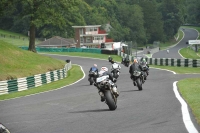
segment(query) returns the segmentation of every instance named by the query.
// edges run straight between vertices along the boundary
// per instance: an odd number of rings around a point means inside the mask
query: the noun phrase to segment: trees
[[[164,24],[164,31],[166,35],[166,38],[167,40],[171,38],[177,33],[179,28],[183,23],[183,13],[182,15],[183,1],[181,0],[163,0],[163,1],[159,9],[161,11]]]
[[[161,13],[160,14],[157,10],[157,3],[152,1],[142,1],[144,2],[140,2],[140,7],[141,5],[144,16],[144,26],[146,34],[146,39],[147,43],[153,43],[155,41],[162,41],[163,39],[164,32],[163,31],[163,23]]]
[[[11,1],[12,8],[13,9],[15,9],[16,15],[19,16],[24,19],[24,18],[28,18],[29,32],[30,33],[29,46],[28,50],[35,52],[36,52],[35,47],[35,39],[36,29],[42,28],[43,29],[41,33],[44,35],[53,35],[54,32],[52,32],[56,26],[57,30],[58,29],[61,34],[65,34],[66,28],[70,26],[71,27],[75,20],[78,24],[83,24],[84,22],[82,17],[77,10],[78,10],[77,5],[79,4],[77,0],[62,0],[56,1],[48,0],[42,1],[44,0],[28,0],[30,1],[24,0],[16,0],[10,1],[8,0],[4,0],[4,4],[9,4]],[[4,10],[4,14],[6,11],[8,10]],[[55,32],[56,34],[59,32]]]
[[[189,1],[185,1],[187,2],[185,3],[187,12],[186,17],[186,23],[193,24],[200,24],[200,1],[198,0],[187,0]]]

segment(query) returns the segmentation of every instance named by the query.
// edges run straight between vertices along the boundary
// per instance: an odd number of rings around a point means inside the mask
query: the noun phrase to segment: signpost
[[[200,40],[190,40],[188,41],[189,45],[195,45],[195,50],[197,53],[198,49],[197,44],[200,44]]]
[[[188,40],[189,44],[193,45],[194,44],[200,44],[200,40],[189,40],[189,42]]]

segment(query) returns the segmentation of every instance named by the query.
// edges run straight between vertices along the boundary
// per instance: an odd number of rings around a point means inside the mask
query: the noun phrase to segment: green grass
[[[171,66],[167,66],[153,65],[148,65],[151,67],[165,69],[173,71],[177,73],[177,74],[181,74],[194,73],[200,73],[200,69],[199,68],[191,67],[181,67]]]
[[[189,59],[200,59],[200,56],[197,55],[198,53],[200,55],[200,49],[199,52],[195,52],[195,51],[188,47],[189,48],[183,48],[179,51],[182,56]]]
[[[178,84],[179,91],[185,100],[189,105],[192,110],[193,113],[196,118],[197,121],[200,126],[200,89],[199,85],[200,81],[200,78],[192,78],[190,79],[184,79],[179,81]]]
[[[32,76],[36,74],[46,73],[46,72],[55,70],[59,69],[63,69],[66,62],[61,60],[59,60],[49,57],[45,56],[35,53],[28,51],[23,50],[13,45],[0,40],[0,80],[6,80],[19,78],[23,77]]]
[[[92,58],[103,59],[108,60],[108,56],[110,56],[107,54],[99,54],[93,53],[79,52],[43,52],[41,53],[54,54],[67,55],[72,56],[85,57]],[[112,57],[114,61],[121,62],[122,58],[120,56],[116,55],[110,55]]]
[[[57,81],[47,84],[45,84],[42,86],[34,88],[19,92],[15,92],[8,94],[0,95],[0,100],[10,99],[13,98],[20,97],[32,94],[34,94],[47,91],[54,90],[61,87],[68,85],[75,82],[83,77],[83,73],[80,68],[80,66],[74,65],[72,65],[72,67],[68,72],[68,76],[65,78],[61,80]],[[74,76],[75,75],[77,76]]]
[[[0,40],[4,41],[5,42],[9,43],[16,46],[27,46],[29,45],[29,41],[28,36],[22,35],[24,34],[15,33],[3,30],[0,29]],[[37,38],[35,41],[36,41],[35,43],[37,44],[41,42],[41,40],[40,42]]]
[[[34,53],[27,51],[25,51],[10,45],[11,44],[18,46],[27,46],[28,42],[26,45],[20,45],[24,42],[18,42],[11,38],[3,41],[2,37],[0,37],[0,78],[4,79],[7,78],[15,78],[34,75],[38,73],[44,73],[43,71],[44,67],[46,71],[58,69],[63,67],[64,62],[60,61]],[[72,65],[74,66],[68,72],[68,77],[64,79],[54,82],[35,88],[34,88],[20,92],[16,92],[9,94],[4,95],[0,95],[0,100],[14,98],[42,92],[56,89],[72,83],[80,79],[80,78],[84,76],[79,66]],[[187,102],[191,108],[196,119],[200,125],[200,91],[199,86],[200,78],[192,79],[186,79],[178,81],[178,87],[180,92],[183,97]],[[171,70],[181,74],[188,73],[200,73],[199,68],[175,67],[150,65],[150,67],[154,67],[158,68]],[[51,52],[51,54],[59,54],[72,56],[76,56],[94,58],[105,59],[107,60],[109,55],[88,53],[72,52],[74,53],[61,53]],[[172,40],[171,41],[160,45],[164,49],[177,43],[179,40],[176,41]],[[111,55],[116,62],[121,62],[121,57],[115,55]],[[179,39],[181,39],[183,34],[179,30]],[[9,32],[3,31],[3,33],[10,34]],[[61,64],[58,67],[57,64]],[[2,31],[0,29],[0,34]],[[185,53],[182,54],[185,56]],[[200,27],[198,30],[200,31]]]

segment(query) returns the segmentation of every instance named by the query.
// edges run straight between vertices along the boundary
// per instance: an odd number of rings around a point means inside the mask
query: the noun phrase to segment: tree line
[[[139,44],[145,45],[150,43],[151,44],[155,41],[159,41],[164,42],[172,38],[177,33],[180,26],[184,24],[200,24],[200,0],[61,0],[57,1],[51,0],[0,0],[0,21],[1,29],[8,30],[27,35],[29,30],[30,35],[29,50],[35,52],[35,37],[42,38],[49,38],[53,36],[58,36],[70,38],[74,38],[74,30],[71,26],[78,25],[102,25],[102,29],[109,23],[112,28],[110,29],[109,36],[115,40],[113,41],[135,41]]]

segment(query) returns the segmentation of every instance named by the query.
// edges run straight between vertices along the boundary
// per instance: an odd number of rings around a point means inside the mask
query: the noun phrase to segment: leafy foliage
[[[34,51],[34,37],[45,38],[49,38],[53,36],[58,36],[71,38],[74,37],[74,32],[73,25],[102,25],[102,29],[108,22],[112,27],[109,33],[109,37],[112,37],[116,41],[135,41],[142,45],[156,41],[164,42],[170,39],[175,35],[182,24],[187,23],[200,24],[200,0],[194,0],[187,1],[181,0],[149,0],[151,1],[143,0],[61,0],[57,1],[47,0],[44,1],[40,0],[0,0],[0,21],[1,29],[9,30],[27,35],[27,32],[30,31],[30,40],[29,47]]]

